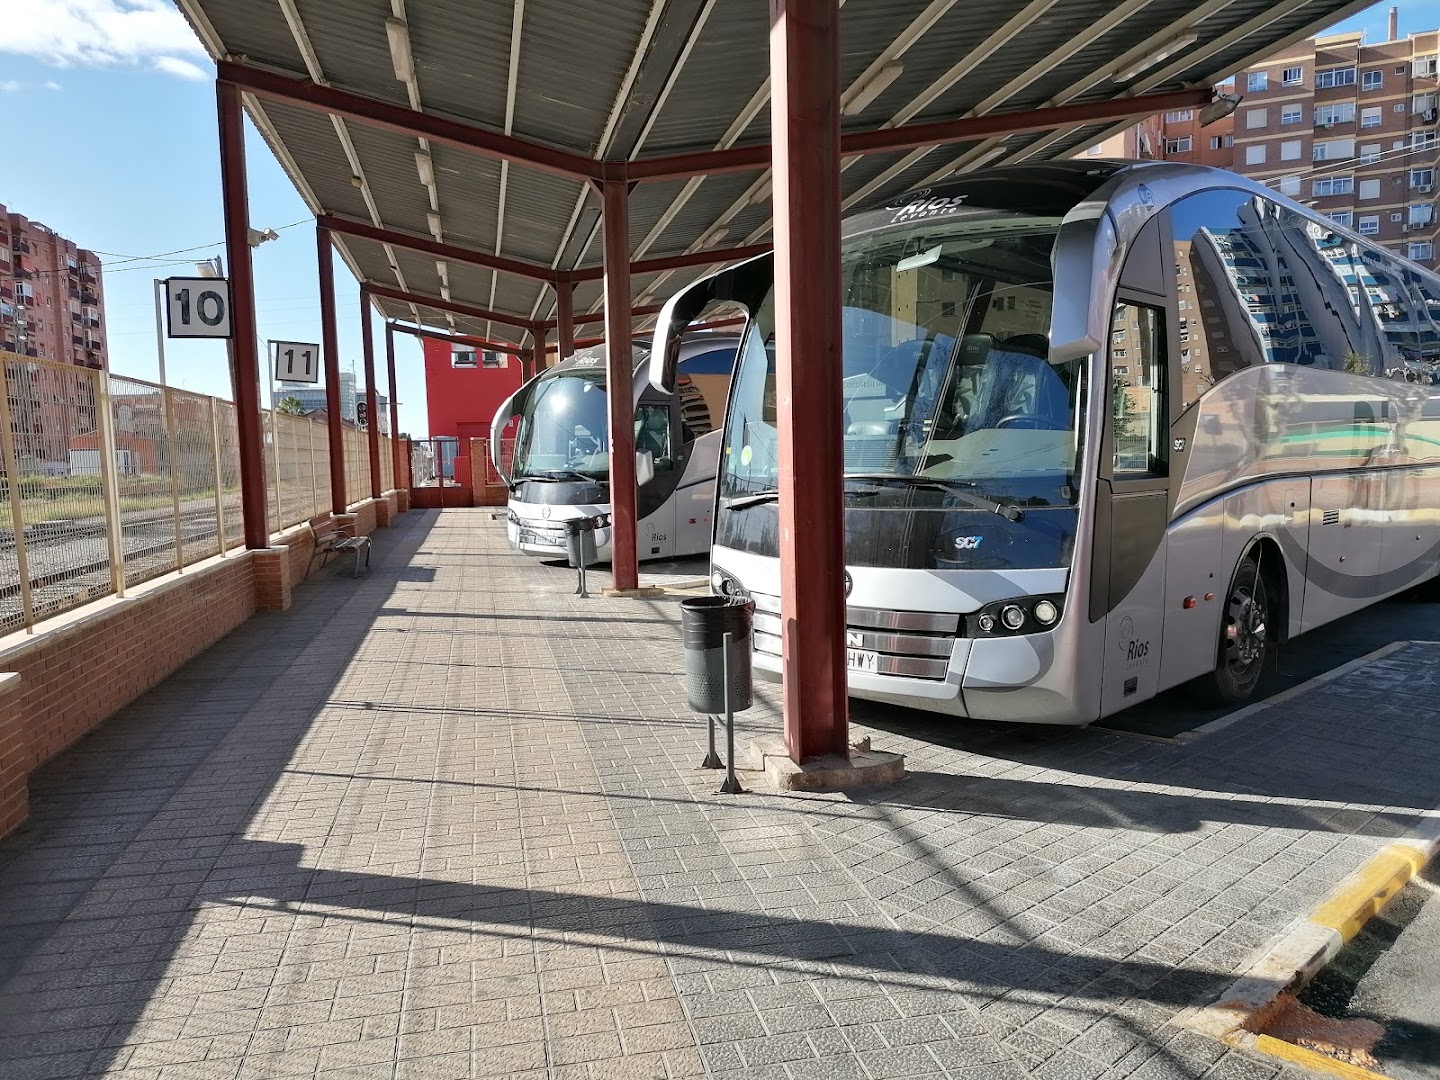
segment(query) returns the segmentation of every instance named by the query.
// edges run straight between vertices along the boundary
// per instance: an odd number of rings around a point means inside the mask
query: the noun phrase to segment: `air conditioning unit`
[[[1433,184],[1423,184],[1415,186],[1414,191],[1421,193],[1429,193],[1433,191]]]

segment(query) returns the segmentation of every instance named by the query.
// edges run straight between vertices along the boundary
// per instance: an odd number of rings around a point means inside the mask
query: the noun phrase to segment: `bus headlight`
[[[1062,612],[1063,594],[1045,596],[1028,596],[992,602],[964,619],[965,634],[975,638],[1002,637],[1040,633],[1054,629]]]
[[[716,595],[726,597],[748,599],[750,594],[740,581],[728,572],[715,568],[712,572],[710,580],[712,592]]]

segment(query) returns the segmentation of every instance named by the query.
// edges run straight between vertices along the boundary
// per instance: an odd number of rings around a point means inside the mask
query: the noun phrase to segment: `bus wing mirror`
[[[637,488],[642,487],[649,483],[654,477],[655,472],[652,452],[648,450],[637,450],[635,456],[635,464],[636,484]]]

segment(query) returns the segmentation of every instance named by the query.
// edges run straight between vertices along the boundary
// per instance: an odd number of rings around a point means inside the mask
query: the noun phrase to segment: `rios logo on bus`
[[[1149,642],[1136,640],[1134,630],[1134,621],[1129,615],[1122,619],[1119,630],[1117,645],[1125,654],[1125,662],[1133,662],[1143,660],[1148,654]]]

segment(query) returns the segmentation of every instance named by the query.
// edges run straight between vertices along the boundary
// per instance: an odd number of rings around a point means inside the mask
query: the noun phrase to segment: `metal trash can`
[[[727,711],[724,671],[726,661],[725,634],[731,634],[728,658],[730,690],[728,708],[733,713],[751,708],[753,701],[752,668],[752,626],[755,607],[753,600],[714,596],[686,598],[681,604],[682,638],[684,653],[684,685],[690,709],[700,713],[723,714]]]
[[[567,518],[564,523],[569,567],[575,568],[588,567],[595,564],[597,560],[597,549],[595,541],[595,530],[600,519],[595,517]]]

